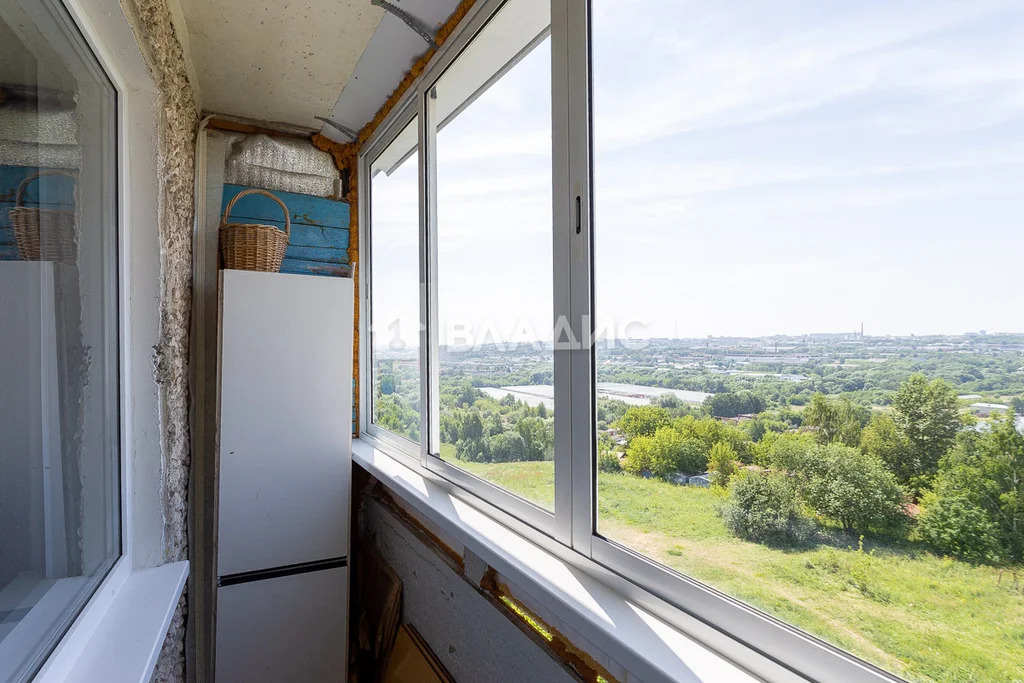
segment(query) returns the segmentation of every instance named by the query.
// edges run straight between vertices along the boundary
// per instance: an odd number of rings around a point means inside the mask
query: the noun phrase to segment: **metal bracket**
[[[380,7],[386,11],[398,17],[428,43],[431,47],[436,49],[438,45],[435,39],[435,33],[428,28],[415,17],[387,0],[370,0],[371,5]]]
[[[314,116],[314,118],[326,124],[342,133],[344,135],[350,138],[350,140],[355,141],[358,137],[358,132],[351,129],[329,118],[321,116]]]

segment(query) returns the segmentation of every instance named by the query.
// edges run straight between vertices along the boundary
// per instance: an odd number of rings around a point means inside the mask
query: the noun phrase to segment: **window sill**
[[[599,578],[554,555],[453,494],[424,469],[401,462],[376,448],[366,440],[353,440],[353,460],[383,483],[412,509],[453,537],[530,595],[538,604],[549,605],[550,611],[604,652],[631,675],[646,681],[752,681],[756,679],[732,662],[630,601]]]
[[[182,593],[189,570],[189,562],[183,561],[145,569],[130,569],[129,558],[122,557],[42,668],[35,681],[47,683],[61,681],[105,681],[111,683],[145,683],[151,678],[175,608]]]

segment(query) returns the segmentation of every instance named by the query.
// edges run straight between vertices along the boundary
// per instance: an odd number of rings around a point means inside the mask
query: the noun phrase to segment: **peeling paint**
[[[497,571],[489,566],[480,582],[480,588],[495,598],[511,619],[520,622],[523,626],[539,636],[546,645],[561,660],[578,674],[584,681],[595,682],[617,683],[617,679],[613,676],[591,656],[573,645],[565,636],[544,621],[515,597],[509,587],[500,581]]]

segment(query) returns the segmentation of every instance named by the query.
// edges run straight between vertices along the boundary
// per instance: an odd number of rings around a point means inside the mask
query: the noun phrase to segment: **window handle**
[[[576,205],[576,223],[575,227],[577,235],[581,234],[581,198],[578,194],[575,199]]]

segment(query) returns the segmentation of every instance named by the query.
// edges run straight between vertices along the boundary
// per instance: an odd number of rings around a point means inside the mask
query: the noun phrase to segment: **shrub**
[[[805,541],[813,531],[813,525],[801,512],[796,488],[786,475],[752,472],[734,479],[729,491],[729,498],[722,510],[723,519],[730,530],[738,536],[752,541],[774,544],[795,544]]]
[[[658,477],[665,477],[675,472],[702,473],[707,465],[707,455],[701,442],[696,439],[687,437],[672,427],[664,426],[656,430],[652,436],[636,436],[630,442],[624,469],[638,475],[645,470]]]
[[[795,465],[803,499],[821,516],[838,522],[846,533],[889,528],[901,519],[904,491],[894,476],[879,459],[856,448],[835,444],[813,447]]]
[[[998,555],[998,528],[981,508],[974,504],[966,496],[954,494],[942,496],[930,491],[922,499],[922,511],[918,519],[918,531],[922,540],[940,554],[951,555],[973,562],[987,562],[995,560]]]
[[[711,474],[712,483],[718,486],[726,487],[731,479],[738,470],[736,462],[736,452],[727,442],[719,442],[712,447],[708,461],[708,467]]]
[[[598,453],[598,469],[603,472],[619,472],[622,470],[622,466],[617,455],[611,451],[603,450]]]

